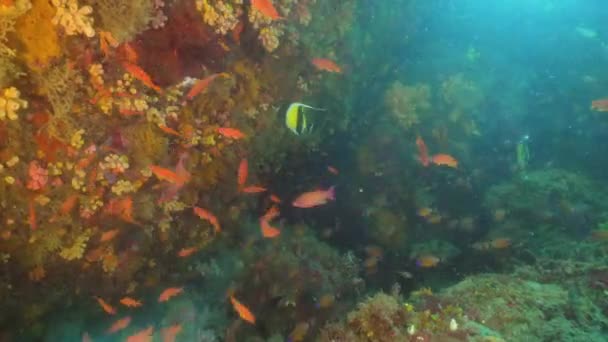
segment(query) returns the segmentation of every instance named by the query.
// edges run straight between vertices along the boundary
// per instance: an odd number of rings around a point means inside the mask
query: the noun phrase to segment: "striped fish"
[[[310,122],[308,117],[306,114],[306,109],[310,109],[318,111],[326,111],[326,109],[312,107],[304,104],[295,102],[295,103],[290,104],[286,112],[285,122],[288,129],[290,129],[294,134],[298,135],[311,133],[314,125]]]

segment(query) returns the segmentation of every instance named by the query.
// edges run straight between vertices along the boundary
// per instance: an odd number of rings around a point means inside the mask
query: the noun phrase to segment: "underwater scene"
[[[608,2],[593,0],[0,0],[0,342],[26,341],[347,342],[599,342],[608,339]]]

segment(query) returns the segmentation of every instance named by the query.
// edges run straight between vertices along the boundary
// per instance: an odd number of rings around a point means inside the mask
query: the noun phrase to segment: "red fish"
[[[431,161],[433,164],[443,166],[447,166],[453,168],[457,168],[458,166],[458,162],[455,158],[450,155],[446,154],[437,154],[432,156]]]
[[[177,185],[182,185],[186,183],[190,178],[185,175],[179,175],[178,173],[162,167],[154,165],[151,165],[149,168],[155,176],[161,180],[164,180]]]
[[[122,64],[125,69],[135,78],[141,81],[145,85],[150,88],[153,89],[159,93],[162,93],[162,89],[152,81],[151,77],[140,67],[138,65],[128,62],[123,62]]]
[[[225,137],[230,138],[237,140],[238,140],[243,138],[247,136],[239,130],[234,128],[226,127],[221,127],[217,129],[219,134],[220,134]]]
[[[264,217],[260,218],[260,225],[263,237],[266,238],[274,238],[280,235],[281,231],[280,230],[276,228],[271,226],[268,220],[264,219]]]
[[[247,159],[242,159],[239,165],[238,171],[237,174],[237,183],[239,187],[239,188],[243,187],[247,180],[248,174],[248,163]]]
[[[209,76],[196,82],[187,94],[186,97],[189,100],[193,99],[196,96],[200,93],[204,91],[211,83],[214,79],[221,75],[223,75],[223,73],[217,73]]]
[[[169,127],[165,125],[158,125],[159,128],[164,132],[168,134],[176,136],[181,137],[181,134],[177,131],[176,130]]]
[[[179,158],[176,168],[175,174],[177,177],[178,182],[170,184],[167,187],[163,192],[160,198],[158,203],[163,203],[171,200],[176,197],[178,192],[179,192],[186,182],[190,181],[191,175],[186,169],[184,165],[185,161],[188,157],[188,153],[182,153]]]
[[[326,190],[318,190],[304,193],[297,197],[292,203],[293,207],[304,208],[310,208],[326,204],[329,200],[335,200],[335,192],[333,186]]]
[[[124,198],[114,198],[110,199],[108,203],[104,209],[107,214],[112,216],[116,216],[125,221],[131,223],[137,223],[133,218],[133,202],[132,197],[128,196]]]
[[[178,252],[178,256],[183,258],[191,256],[193,254],[198,251],[198,248],[194,247],[189,247],[191,248],[183,248]]]
[[[328,172],[329,172],[334,175],[339,175],[339,170],[336,168],[330,165],[331,166],[327,166],[327,168]]]
[[[134,299],[130,297],[122,297],[124,298],[120,299],[120,303],[125,306],[131,308],[140,307],[143,305],[141,301]]]
[[[254,325],[256,320],[254,315],[246,306],[242,304],[232,296],[230,296],[230,299],[233,307],[240,317],[244,320]]]
[[[425,168],[429,165],[429,161],[428,150],[426,145],[423,139],[419,136],[417,136],[416,140],[416,144],[418,149],[419,155],[419,159],[421,163]]]
[[[126,342],[150,342],[153,340],[153,336],[154,328],[151,326],[147,328],[136,333],[136,334],[132,335],[127,338]]]
[[[252,186],[248,186],[242,189],[242,192],[247,193],[258,193],[265,192],[267,189],[263,187],[254,185]]]
[[[95,297],[99,304],[105,312],[111,315],[115,315],[116,313],[116,309],[99,297]]]
[[[270,199],[270,201],[274,203],[279,204],[282,202],[280,198],[281,197],[279,197],[275,194],[271,194]]]
[[[202,208],[194,206],[193,209],[194,213],[200,218],[208,221],[214,228],[216,233],[220,233],[221,229],[220,225],[215,215],[214,215],[210,212]]]
[[[318,70],[332,72],[337,73],[341,73],[342,71],[341,67],[339,66],[332,60],[324,58],[312,58],[311,62]]]
[[[107,333],[111,334],[119,331],[124,329],[128,327],[131,321],[131,318],[132,317],[128,316],[126,317],[116,321],[107,331]]]
[[[592,101],[591,106],[591,110],[603,112],[608,112],[608,99],[600,99]]]
[[[165,302],[174,297],[182,293],[183,293],[183,288],[171,287],[173,288],[168,288],[163,291],[160,295],[158,299],[158,302]]]
[[[274,205],[272,207],[267,210],[267,212],[260,218],[270,222],[272,220],[280,215],[280,212],[278,206]]]
[[[175,340],[177,335],[182,331],[182,327],[181,324],[175,324],[162,330],[163,342],[174,342]]]
[[[278,14],[278,12],[277,11],[270,0],[251,0],[251,5],[263,14],[268,17],[274,20],[283,18]]]
[[[106,242],[111,240],[115,238],[119,232],[119,230],[117,229],[113,229],[102,233],[100,238],[99,242]]]

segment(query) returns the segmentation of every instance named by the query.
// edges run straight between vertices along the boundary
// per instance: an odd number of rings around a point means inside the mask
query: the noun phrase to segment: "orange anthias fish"
[[[439,264],[440,260],[441,259],[433,255],[422,255],[416,259],[416,265],[423,268],[430,268],[435,267]]]
[[[297,197],[292,203],[293,207],[304,208],[310,208],[326,204],[329,200],[335,200],[335,192],[333,186],[326,190],[318,190],[304,193]]]
[[[168,169],[154,165],[148,166],[152,172],[155,176],[161,180],[164,180],[177,185],[182,185],[189,181],[189,177],[184,175],[180,175],[177,173]]]
[[[324,58],[312,58],[311,62],[318,70],[332,72],[339,73],[343,72],[342,71],[341,67],[337,65],[337,63],[332,60]]]
[[[271,194],[270,199],[270,201],[274,203],[279,204],[282,202],[280,198],[281,197],[279,197],[275,194]]]
[[[178,136],[176,137],[181,137],[181,134],[177,131],[176,130],[165,125],[158,125],[159,128],[164,132],[171,135]]]
[[[280,215],[280,212],[278,206],[274,205],[272,207],[267,210],[267,211],[261,218],[267,221],[271,221],[272,220]]]
[[[207,221],[214,227],[216,233],[220,232],[221,230],[220,224],[215,215],[214,215],[210,212],[202,208],[194,206],[193,209],[194,212],[198,217]]]
[[[437,154],[432,156],[431,161],[433,164],[443,166],[447,166],[453,168],[457,168],[458,166],[458,162],[455,158],[450,155],[446,154]]]
[[[131,223],[137,223],[133,218],[133,202],[132,197],[128,196],[124,198],[111,198],[104,209],[105,213],[112,216],[116,216],[125,221]]]
[[[259,186],[252,185],[252,186],[243,187],[242,192],[247,193],[258,193],[265,192],[267,189],[263,187]]]
[[[187,94],[186,97],[189,100],[193,99],[196,96],[202,92],[210,85],[213,80],[219,76],[224,75],[224,73],[217,73],[209,76],[196,82]]]
[[[160,295],[158,299],[158,302],[165,302],[174,297],[182,293],[183,293],[183,288],[171,287],[173,288],[168,288],[163,291]]]
[[[419,159],[421,163],[425,168],[429,165],[429,161],[428,150],[426,145],[423,139],[419,136],[417,136],[416,140],[416,144],[418,149],[419,155]]]
[[[332,174],[335,175],[339,175],[339,170],[336,168],[330,165],[331,166],[327,166],[327,170]]]
[[[274,238],[280,235],[281,231],[280,230],[276,228],[271,226],[268,220],[264,219],[264,217],[260,218],[260,225],[263,237],[266,238]]]
[[[245,306],[232,296],[230,296],[230,299],[233,307],[240,317],[244,320],[254,325],[256,320],[254,314]]]
[[[282,18],[277,11],[270,0],[251,0],[251,5],[263,14],[268,17],[274,20]]]
[[[112,324],[112,325],[107,331],[107,333],[111,334],[127,328],[131,322],[131,318],[132,317],[128,316],[126,317],[121,319]]]
[[[163,342],[174,342],[176,338],[177,335],[182,331],[182,327],[181,324],[175,324],[162,330],[162,332]]]
[[[183,258],[191,256],[193,254],[198,251],[198,248],[196,247],[192,247],[188,248],[182,248],[177,254],[178,256]]]
[[[136,334],[132,335],[127,338],[126,342],[150,342],[153,340],[153,336],[154,328],[151,326],[147,328],[136,333]]]
[[[95,297],[99,304],[105,312],[111,315],[115,315],[116,313],[116,309],[110,305],[101,298],[99,297]]]
[[[248,174],[248,163],[247,159],[242,159],[239,165],[237,175],[237,183],[239,187],[240,188],[244,186],[247,180]]]
[[[238,140],[243,138],[247,136],[239,130],[234,128],[226,127],[219,127],[217,130],[219,134],[220,134],[225,137],[234,139]]]
[[[162,89],[152,81],[151,77],[140,67],[138,65],[128,62],[123,62],[122,64],[125,69],[135,78],[141,81],[145,85],[150,88],[153,89],[159,93],[162,93]]]
[[[127,307],[131,308],[140,307],[143,305],[141,301],[134,299],[130,297],[123,297],[120,301],[121,304]]]
[[[101,234],[99,242],[106,242],[111,240],[115,238],[117,235],[119,231],[119,229],[112,229]]]
[[[592,101],[591,106],[591,110],[603,112],[608,112],[608,99],[600,99]]]

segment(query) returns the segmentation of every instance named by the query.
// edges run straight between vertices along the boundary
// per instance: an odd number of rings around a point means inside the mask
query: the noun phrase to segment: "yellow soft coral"
[[[74,35],[82,33],[88,37],[92,37],[95,35],[95,31],[92,26],[94,20],[89,16],[92,12],[91,6],[87,6],[79,7],[77,0],[52,0],[52,4],[56,7],[56,14],[52,21],[53,24],[62,26],[64,29],[67,35]]]
[[[196,0],[196,9],[201,12],[203,17],[203,21],[208,25],[213,27],[216,33],[224,35],[234,29],[239,22],[239,18],[244,10],[242,10],[243,0],[238,0],[232,1],[232,4],[226,1],[217,1],[211,0],[211,4],[209,0]]]
[[[420,122],[420,115],[430,108],[430,88],[428,85],[420,84],[413,86],[406,86],[396,80],[385,93],[384,100],[386,106],[397,121],[404,129],[408,129]]]
[[[84,232],[84,233],[77,237],[72,245],[68,247],[63,248],[60,252],[60,256],[64,259],[69,261],[73,260],[77,260],[82,258],[88,242],[90,235],[88,232]]]
[[[29,68],[37,71],[41,70],[50,63],[51,60],[60,56],[62,52],[58,35],[52,22],[55,11],[48,0],[32,0],[33,7],[18,19],[15,27],[16,35],[25,48],[22,57]]]
[[[26,101],[21,99],[19,90],[13,87],[11,87],[3,90],[0,96],[0,121],[11,120],[15,120],[18,118],[17,111],[22,108],[27,108],[28,104]]]

